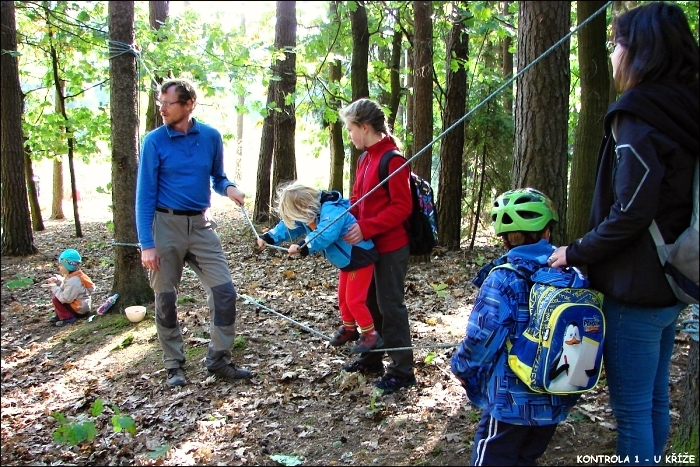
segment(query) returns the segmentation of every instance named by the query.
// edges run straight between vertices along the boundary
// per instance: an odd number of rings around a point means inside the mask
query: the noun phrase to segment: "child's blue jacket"
[[[480,409],[490,409],[492,416],[500,421],[517,425],[551,425],[564,420],[580,395],[559,395],[535,393],[512,372],[507,362],[506,340],[515,342],[527,327],[529,319],[529,282],[512,270],[499,268],[490,273],[494,266],[509,262],[529,276],[536,271],[547,268],[544,279],[537,281],[560,285],[582,285],[581,280],[586,281],[578,271],[563,271],[547,267],[547,259],[555,249],[545,239],[535,244],[516,247],[503,256],[483,267],[472,281],[480,290],[468,320],[465,339],[461,343],[451,361],[452,372],[464,381],[468,399]]]
[[[363,240],[354,245],[350,244],[342,239],[351,226],[357,222],[355,218],[350,212],[346,212],[350,206],[349,200],[343,198],[339,191],[321,191],[319,195],[321,206],[320,211],[316,218],[316,229],[312,229],[307,225],[301,222],[295,221],[295,227],[290,229],[281,221],[265,234],[260,237],[268,243],[277,244],[286,241],[291,241],[305,235],[304,241],[309,254],[320,252],[327,258],[330,263],[344,271],[352,271],[373,264],[378,259],[378,253],[372,240]]]

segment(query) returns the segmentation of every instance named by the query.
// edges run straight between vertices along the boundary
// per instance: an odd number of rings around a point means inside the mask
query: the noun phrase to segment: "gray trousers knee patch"
[[[212,287],[211,291],[214,305],[214,315],[213,320],[215,326],[230,326],[234,324],[236,319],[236,292],[233,283],[229,282],[218,286]]]
[[[167,292],[163,293],[155,293],[156,320],[157,324],[165,328],[171,329],[176,327],[178,322],[177,319],[176,305],[177,295],[175,292]]]

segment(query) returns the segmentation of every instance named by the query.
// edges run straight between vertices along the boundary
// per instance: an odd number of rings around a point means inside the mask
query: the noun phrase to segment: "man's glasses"
[[[174,102],[160,101],[156,100],[156,105],[161,108],[165,108],[175,104],[180,104],[182,103],[178,101]]]
[[[606,47],[609,54],[611,54],[615,51],[616,45],[616,43],[612,41],[608,41],[607,43],[606,41]]]

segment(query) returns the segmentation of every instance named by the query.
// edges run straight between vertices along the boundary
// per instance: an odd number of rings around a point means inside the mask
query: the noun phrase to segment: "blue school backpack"
[[[410,175],[412,198],[412,211],[408,219],[406,227],[410,240],[410,254],[418,256],[429,255],[438,242],[437,223],[437,214],[434,201],[434,191],[428,182],[417,174],[411,171]],[[388,177],[388,170],[389,162],[392,157],[403,157],[397,150],[390,150],[383,154],[379,166],[379,179],[381,183]],[[384,187],[388,190],[388,185],[384,183]]]
[[[594,389],[599,380],[602,368],[605,321],[602,309],[603,296],[600,292],[587,288],[587,279],[583,287],[570,284],[564,286],[554,285],[546,278],[558,272],[548,267],[541,268],[528,277],[525,273],[509,263],[494,267],[512,270],[527,280],[530,287],[529,298],[530,321],[523,334],[514,342],[507,342],[509,368],[533,391],[540,393],[565,394],[583,393]]]

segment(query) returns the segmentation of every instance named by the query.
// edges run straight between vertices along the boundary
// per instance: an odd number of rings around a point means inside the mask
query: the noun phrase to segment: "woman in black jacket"
[[[615,84],[621,96],[609,109],[604,121],[605,131],[598,162],[597,178],[588,233],[568,246],[557,249],[548,262],[555,267],[587,265],[591,286],[605,294],[604,306],[607,328],[605,339],[604,360],[611,404],[618,425],[617,456],[625,463],[659,464],[670,429],[669,404],[669,373],[677,319],[685,304],[678,301],[665,278],[649,228],[654,219],[667,243],[672,243],[690,223],[693,200],[691,194],[695,161],[700,151],[700,104],[698,76],[699,49],[683,11],[675,4],[654,2],[627,11],[613,20],[614,50],[611,55]]]

